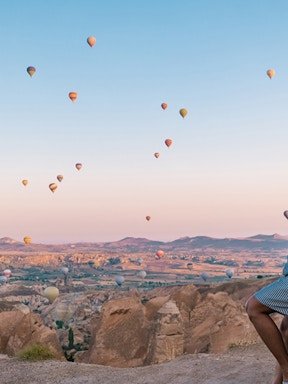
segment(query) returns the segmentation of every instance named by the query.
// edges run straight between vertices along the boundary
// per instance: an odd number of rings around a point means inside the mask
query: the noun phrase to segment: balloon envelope
[[[202,274],[200,275],[203,280],[206,281],[207,281],[207,280],[209,276],[207,272],[202,272],[204,273],[200,273]]]
[[[75,166],[77,170],[80,170],[82,168],[82,164],[81,163],[77,163]]]
[[[45,298],[46,297],[49,301],[51,303],[59,296],[59,292],[58,288],[54,287],[48,287],[44,290],[43,294]]]
[[[182,110],[181,108],[179,112],[182,117],[185,118],[186,114],[187,116],[188,111],[184,108],[182,108]]]
[[[27,245],[31,244],[32,242],[32,238],[29,236],[25,236],[23,239],[24,243]]]
[[[267,75],[271,80],[275,75],[276,73],[274,69],[268,69],[266,73],[267,73]]]
[[[69,93],[69,97],[71,100],[71,101],[75,102],[78,96],[76,91],[75,93],[74,91]]]
[[[166,146],[169,147],[171,146],[173,142],[172,139],[166,139],[165,142]]]
[[[150,216],[146,216],[146,220],[149,221],[150,221],[151,217]]]
[[[164,255],[165,254],[163,250],[159,250],[156,252],[156,256],[159,258],[162,258]]]
[[[160,154],[161,153],[156,152],[155,154],[154,152],[154,157],[157,158],[159,158]]]
[[[138,276],[143,279],[145,278],[147,274],[146,271],[143,270],[138,272]]]
[[[63,267],[62,266],[61,271],[64,275],[68,275],[69,271],[69,268],[67,267]]]
[[[0,276],[0,284],[5,284],[8,280],[6,276]]]
[[[54,193],[57,188],[58,187],[56,183],[53,183],[49,184],[49,186],[50,190]]]
[[[28,182],[28,180],[24,179],[23,178],[22,183],[24,186],[27,186]]]
[[[31,78],[35,73],[36,71],[36,68],[32,66],[29,66],[27,69],[27,71]]]
[[[90,47],[93,47],[94,46],[96,42],[96,38],[93,36],[89,36],[87,39],[87,43],[88,43]]]
[[[193,268],[193,263],[187,263],[187,268],[190,270],[194,269]]]
[[[122,275],[118,275],[116,276],[115,277],[115,282],[116,282],[118,286],[120,286],[124,283],[125,279]]]
[[[235,272],[231,269],[227,269],[225,272],[227,277],[231,279],[233,277],[234,273]]]
[[[63,179],[63,176],[61,175],[57,175],[57,178],[60,183]]]
[[[10,269],[5,269],[3,272],[3,276],[7,278],[7,279],[11,277],[12,273]]]
[[[285,218],[286,217],[287,220],[288,218],[288,210],[285,210],[284,213]]]
[[[167,103],[162,103],[161,106],[164,111],[168,106]]]

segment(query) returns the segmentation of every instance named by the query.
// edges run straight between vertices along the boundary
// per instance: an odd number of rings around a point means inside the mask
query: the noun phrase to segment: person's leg
[[[288,316],[284,316],[281,323],[280,327],[280,331],[287,351],[288,351]],[[277,364],[275,372],[275,378],[274,376],[273,384],[282,384],[283,378],[282,372],[279,364]]]
[[[246,310],[249,317],[259,335],[276,359],[280,366],[283,376],[283,381],[288,381],[288,354],[286,350],[282,336],[279,330],[274,322],[269,315],[274,312],[273,310],[260,303],[253,295],[246,304]]]

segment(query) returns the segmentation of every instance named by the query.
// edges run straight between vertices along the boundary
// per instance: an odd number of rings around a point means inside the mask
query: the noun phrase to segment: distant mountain
[[[144,238],[127,237],[117,241],[111,242],[86,242],[55,245],[39,244],[24,245],[24,243],[12,239],[8,237],[4,237],[0,239],[0,251],[43,252],[62,252],[66,253],[83,252],[98,252],[126,253],[137,253],[155,251],[160,248],[167,251],[188,251],[206,249],[218,249],[236,251],[249,251],[262,250],[266,251],[281,250],[288,250],[288,237],[277,234],[269,235],[258,234],[247,238],[214,238],[206,236],[201,236],[191,237],[187,236],[168,242],[157,241]]]
[[[0,238],[0,244],[10,244],[21,243],[11,238],[7,237],[2,237],[4,238]]]

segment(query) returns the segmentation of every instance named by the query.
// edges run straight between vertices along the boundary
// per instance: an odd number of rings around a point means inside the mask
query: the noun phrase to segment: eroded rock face
[[[87,353],[83,355],[81,361],[91,363],[102,364],[120,367],[132,367],[168,361],[183,353],[184,343],[184,335],[181,315],[179,310],[174,301],[167,301],[167,297],[155,300],[148,306],[148,311],[141,302],[139,295],[118,300],[114,300],[105,304],[101,315],[94,319],[94,327],[92,339],[92,343]]]
[[[57,359],[63,359],[64,356],[55,331],[45,326],[39,316],[30,312],[29,308],[23,304],[17,303],[11,303],[0,302],[0,352],[10,356],[14,356],[22,349],[28,345],[34,343],[42,344],[49,347]]]
[[[13,355],[31,341],[39,341],[50,345],[59,357],[63,356],[61,345],[67,357],[78,362],[93,363],[121,367],[133,367],[165,362],[185,353],[212,352],[221,353],[234,346],[254,343],[260,340],[245,311],[244,304],[250,295],[266,282],[253,282],[232,282],[218,286],[185,286],[163,287],[146,292],[130,291],[122,291],[79,293],[63,292],[53,304],[42,302],[42,298],[33,297],[29,291],[21,303],[12,302],[12,296],[16,301],[15,288],[9,297],[9,301],[0,301],[0,352]],[[73,343],[68,335],[73,330]],[[39,316],[30,312],[31,309],[38,312]],[[29,306],[23,304],[28,300]],[[281,319],[277,318],[278,325]],[[59,328],[59,322],[63,323]],[[20,294],[24,297],[21,289]]]
[[[147,354],[150,336],[150,325],[145,316],[145,312],[144,307],[140,300],[139,296],[130,297],[111,301],[104,305],[101,314],[93,320],[92,342],[90,347],[88,353],[84,355],[82,361],[92,363],[109,365],[119,367],[130,367],[143,365]]]
[[[208,352],[213,352],[218,353],[223,352],[233,346],[254,343],[259,340],[254,328],[248,318],[243,306],[240,302],[235,301],[229,296],[227,292],[219,292],[215,293],[208,293],[206,297],[197,305],[192,312],[190,320],[190,336],[186,341],[185,352],[189,353]]]
[[[186,353],[210,352],[221,353],[234,346],[255,343],[259,338],[253,326],[249,320],[243,305],[244,295],[236,299],[233,289],[227,284],[227,292],[207,288],[203,290],[191,285],[182,287],[172,287],[151,291],[145,296],[146,300],[142,303],[139,295],[119,299],[115,298],[103,305],[102,312],[93,322],[92,342],[88,351],[82,355],[81,360],[86,362],[123,367],[129,367],[164,362]],[[254,288],[248,287],[249,292]]]
[[[155,320],[155,333],[153,338],[151,341],[152,346],[151,361],[150,363],[160,363],[171,360],[176,357],[182,355],[184,350],[184,336],[183,323],[181,315],[179,310],[175,302],[169,299],[158,311]]]

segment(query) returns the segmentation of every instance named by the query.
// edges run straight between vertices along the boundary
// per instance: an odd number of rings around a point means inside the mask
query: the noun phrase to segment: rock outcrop
[[[42,320],[38,315],[31,313],[29,308],[25,305],[20,303],[2,302],[0,304],[0,352],[10,356],[14,356],[25,347],[34,343],[42,344],[49,347],[49,348],[57,359],[63,359],[64,357],[62,349],[59,342],[55,331],[44,325]]]
[[[106,365],[117,367],[133,367],[165,362],[185,353],[222,353],[234,346],[253,344],[260,340],[245,311],[244,304],[250,295],[269,281],[255,281],[231,282],[215,286],[196,286],[192,285],[164,287],[148,291],[106,291],[61,293],[58,299],[52,304],[47,304],[37,292],[27,291],[19,289],[19,297],[23,303],[15,303],[17,290],[11,287],[12,295],[9,296],[9,288],[5,288],[9,301],[3,301],[6,296],[0,293],[0,352],[13,356],[26,345],[33,341],[38,341],[49,345],[58,357],[62,359],[64,350],[66,358],[73,361]],[[275,322],[281,321],[281,316],[277,316]]]

